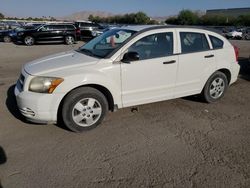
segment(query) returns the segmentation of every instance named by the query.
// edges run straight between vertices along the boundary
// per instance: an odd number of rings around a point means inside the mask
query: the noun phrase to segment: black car
[[[19,32],[30,29],[34,29],[36,27],[32,26],[21,26],[23,27],[18,27],[14,29],[8,30],[4,30],[0,31],[0,41],[7,42],[15,41],[18,31]]]
[[[22,42],[27,45],[30,46],[35,44],[36,43],[42,43],[47,42],[45,43],[51,42],[55,43],[56,42],[63,42],[69,45],[75,43],[75,42],[77,38],[77,34],[75,26],[72,24],[46,24],[32,30],[28,30],[22,31],[17,33],[17,42]]]
[[[96,37],[96,33],[100,30],[103,30],[104,28],[104,27],[96,23],[87,21],[76,21],[78,22],[74,22],[76,23],[74,24],[76,28],[80,29],[80,38],[83,39],[88,38],[92,38]]]
[[[250,28],[245,28],[243,32],[242,38],[246,40],[250,40]]]

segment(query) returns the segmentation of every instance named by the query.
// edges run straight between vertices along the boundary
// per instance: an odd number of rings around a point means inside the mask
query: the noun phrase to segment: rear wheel
[[[85,130],[89,130],[94,128],[96,127],[101,123],[105,116],[108,111],[108,103],[106,97],[99,91],[93,88],[88,87],[84,87],[75,90],[70,93],[65,99],[62,108],[62,118],[65,125],[71,130],[75,132],[81,132]]]
[[[224,73],[217,71],[209,78],[203,90],[202,95],[205,101],[209,103],[215,102],[222,98],[224,95],[228,87],[228,81],[226,76]]]
[[[66,36],[65,38],[65,42],[67,45],[71,45],[74,44],[75,40],[73,36]]]
[[[34,45],[35,41],[33,37],[31,36],[26,36],[24,40],[24,42],[27,46],[31,46]]]
[[[11,38],[8,36],[6,36],[3,38],[4,42],[8,43],[11,42]]]

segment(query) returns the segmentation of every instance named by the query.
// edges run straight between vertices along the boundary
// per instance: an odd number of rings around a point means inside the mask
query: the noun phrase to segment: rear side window
[[[224,42],[218,38],[213,36],[209,35],[209,37],[211,41],[213,48],[214,49],[218,49],[223,48]]]
[[[181,42],[182,53],[191,53],[196,52],[210,50],[209,45],[206,37],[205,34],[201,33],[187,32],[180,32],[180,36]]]
[[[65,26],[63,25],[54,25],[52,26],[54,30],[65,30]]]
[[[69,30],[75,30],[75,26],[71,25],[65,25],[66,29]]]

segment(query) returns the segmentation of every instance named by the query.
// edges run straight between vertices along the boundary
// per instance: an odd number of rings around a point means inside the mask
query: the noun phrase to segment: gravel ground
[[[81,43],[73,46],[57,45],[39,45],[31,47],[0,43],[0,187],[6,188],[50,188],[117,187],[166,187],[187,188],[192,187],[231,188],[250,187],[250,77],[250,63],[248,59],[250,52],[250,41],[231,41],[240,48],[241,64],[241,74],[237,83],[231,86],[226,95],[222,100],[214,104],[203,103],[195,97],[184,98],[140,106],[138,112],[131,112],[130,108],[123,109],[109,114],[101,126],[93,130],[79,134],[73,133],[59,126],[53,125],[37,125],[25,122],[17,111],[13,94],[13,87],[19,75],[22,65],[26,62],[46,55],[79,47]]]

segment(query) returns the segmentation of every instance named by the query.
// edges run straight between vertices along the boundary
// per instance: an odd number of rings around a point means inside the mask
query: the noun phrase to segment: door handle
[[[163,64],[171,64],[176,63],[176,60],[170,60],[172,61],[163,62]]]
[[[208,55],[203,58],[211,58],[215,56],[212,54],[210,55]]]

